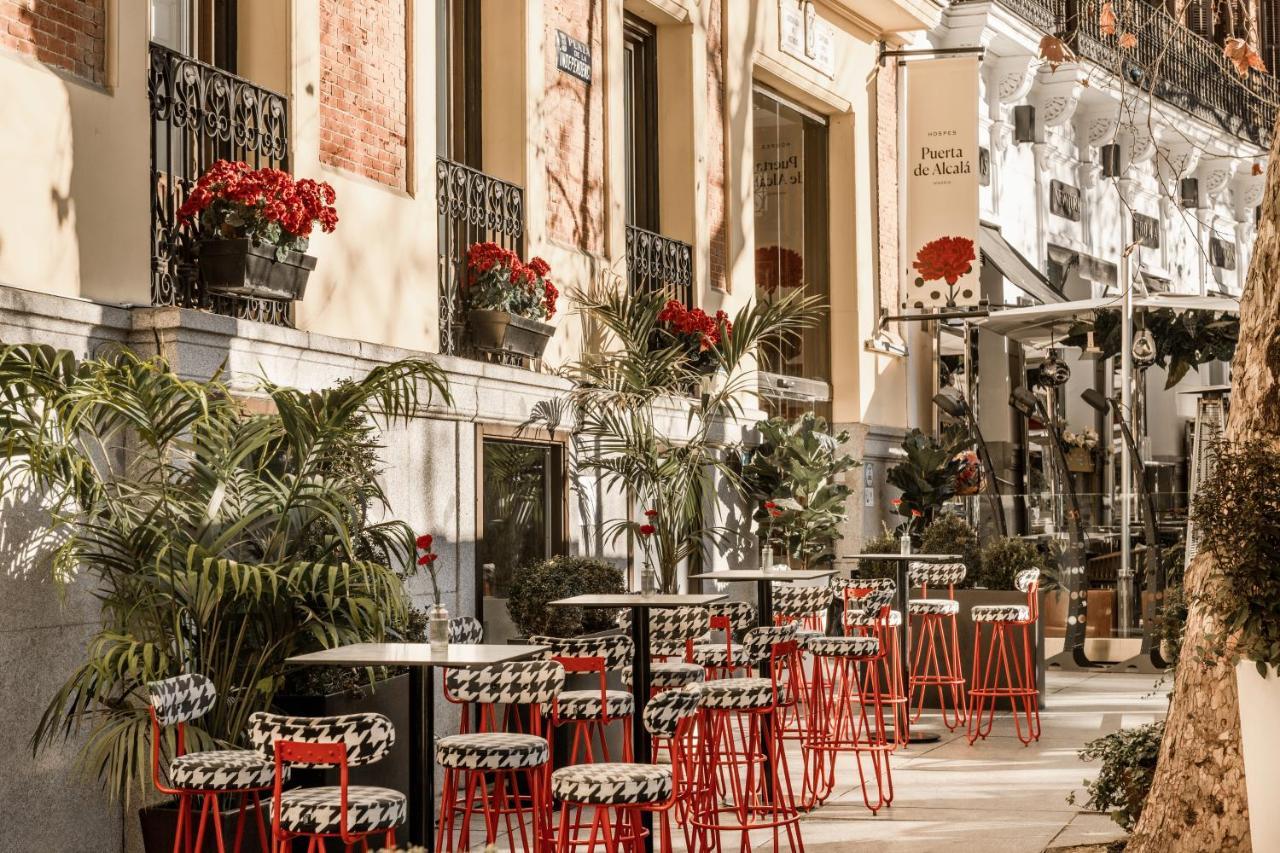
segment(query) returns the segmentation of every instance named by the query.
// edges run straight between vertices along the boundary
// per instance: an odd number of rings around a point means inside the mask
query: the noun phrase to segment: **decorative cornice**
[[[1070,120],[1078,107],[1083,88],[1080,82],[1080,68],[1074,63],[1065,63],[1052,70],[1046,65],[1040,66],[1035,76],[1034,85],[1029,98],[1037,108],[1037,119],[1044,128],[1061,126]]]
[[[999,104],[1008,105],[1022,101],[1031,90],[1036,78],[1032,64],[1033,57],[1029,55],[1000,58],[991,67],[990,78],[994,93]]]

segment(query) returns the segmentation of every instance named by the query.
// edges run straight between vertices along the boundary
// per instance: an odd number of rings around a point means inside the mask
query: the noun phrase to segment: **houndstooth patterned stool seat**
[[[341,832],[341,789],[338,785],[312,788],[299,788],[282,792],[280,796],[280,826],[289,832],[301,834],[337,834]],[[407,799],[404,794],[390,789],[371,786],[348,786],[347,791],[347,834],[386,832],[393,829],[405,820]]]
[[[726,710],[746,710],[764,708],[772,705],[774,699],[773,680],[766,677],[742,677],[719,679],[706,682],[701,688],[702,704],[704,708]]]
[[[630,692],[618,690],[609,690],[605,692],[605,700],[602,701],[601,692],[596,690],[561,691],[557,701],[557,713],[560,718],[566,720],[593,720],[602,717],[602,709],[607,701],[607,713],[609,717],[622,717],[632,714],[635,706],[634,697]]]
[[[879,653],[879,639],[873,636],[847,636],[831,637],[821,636],[806,638],[805,643],[806,649],[813,655],[821,657],[873,657]]]
[[[547,739],[538,736],[515,733],[479,733],[447,736],[437,740],[436,751],[437,760],[443,767],[471,770],[514,770],[540,766],[550,760],[550,751]]]
[[[671,769],[665,766],[611,762],[571,766],[558,769],[552,773],[552,793],[558,800],[593,805],[649,804],[667,801],[672,796],[673,785]]]
[[[972,622],[1026,622],[1030,616],[1030,609],[1024,605],[979,605],[971,608]]]
[[[174,758],[169,767],[168,776],[173,786],[190,790],[203,791],[219,791],[233,789],[259,789],[271,787],[274,777],[274,764],[255,752],[248,750],[215,750],[203,752],[190,753]]]
[[[909,615],[954,615],[959,613],[959,603],[954,599],[911,599],[909,603]]]
[[[852,610],[845,612],[843,619],[845,627],[849,628],[860,627],[875,627],[878,623],[880,617],[878,612],[872,612],[865,610]],[[902,625],[902,615],[900,610],[890,610],[887,619],[889,627],[896,628]]]
[[[703,667],[722,668],[730,666],[735,662],[740,661],[743,652],[741,644],[720,644],[716,645],[710,644],[699,644],[694,647],[693,655],[696,662]]]
[[[650,669],[652,686],[656,689],[668,689],[682,687],[704,681],[706,676],[704,665],[682,661],[661,661],[652,663]],[[629,665],[623,672],[622,679],[624,684],[629,690],[632,686],[632,669]]]

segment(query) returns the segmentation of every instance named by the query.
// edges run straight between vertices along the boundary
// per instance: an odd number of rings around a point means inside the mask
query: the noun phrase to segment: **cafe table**
[[[446,647],[437,647],[424,643],[358,643],[290,657],[287,663],[310,666],[371,667],[406,667],[409,671],[409,753],[408,834],[410,843],[434,850],[435,836],[434,718],[435,668],[479,669],[540,654],[546,647],[531,645],[450,644]]]
[[[896,584],[897,608],[902,615],[899,631],[899,642],[902,683],[908,695],[908,720],[910,716],[910,681],[911,637],[909,612],[910,588],[908,567],[912,563],[930,563],[934,564],[960,562],[964,560],[963,555],[949,554],[922,554],[892,552],[888,553],[871,553],[843,556],[837,562],[863,561],[893,562],[896,566]],[[913,731],[909,735],[910,742],[921,743],[935,742],[941,738],[938,734],[927,730]]]
[[[631,636],[633,643],[632,684],[635,706],[632,722],[632,748],[635,761],[650,762],[652,754],[651,738],[644,724],[644,713],[652,688],[649,648],[649,610],[686,607],[703,607],[727,599],[726,594],[658,594],[625,593],[621,594],[586,594],[549,602],[552,607],[574,607],[588,609],[629,609]],[[653,850],[652,813],[646,810],[641,817],[646,830],[645,849]]]

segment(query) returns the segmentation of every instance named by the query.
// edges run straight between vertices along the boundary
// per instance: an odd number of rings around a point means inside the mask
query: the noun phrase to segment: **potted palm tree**
[[[512,354],[530,358],[540,358],[554,332],[554,327],[547,322],[554,316],[559,292],[549,277],[550,267],[542,258],[535,257],[526,264],[515,253],[492,242],[472,244],[468,250],[466,284],[464,293],[472,342],[479,350]]]

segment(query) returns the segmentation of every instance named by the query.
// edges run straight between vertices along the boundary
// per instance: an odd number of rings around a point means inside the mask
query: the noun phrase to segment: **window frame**
[[[658,61],[658,27],[634,15],[626,13],[623,22],[623,135],[625,187],[625,223],[660,234],[659,146],[660,142],[657,75]]]

